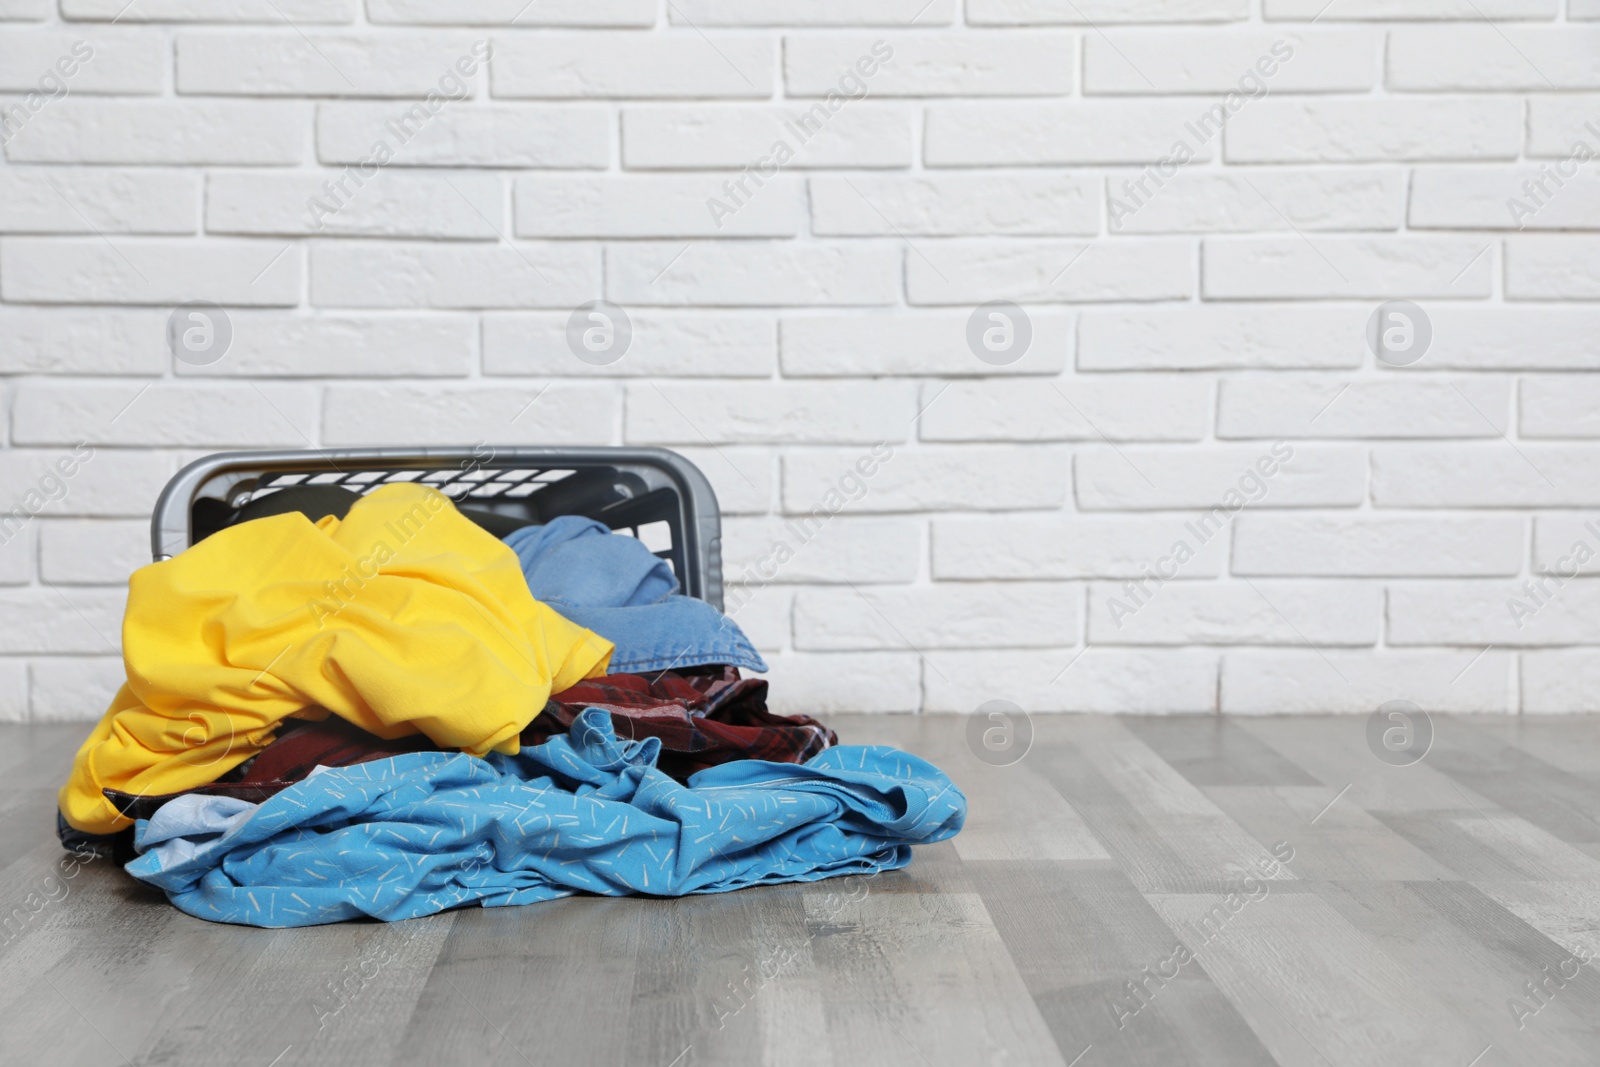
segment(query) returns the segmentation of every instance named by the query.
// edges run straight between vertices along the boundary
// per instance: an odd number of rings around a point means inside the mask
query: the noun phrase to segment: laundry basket
[[[474,447],[243,451],[214,454],[187,465],[163,488],[152,517],[152,548],[155,561],[165,560],[226,525],[242,505],[293,485],[337,485],[362,494],[392,482],[411,481],[431,485],[460,504],[533,523],[544,523],[560,515],[575,514],[597,519],[616,532],[634,535],[670,564],[684,592],[721,608],[723,599],[720,550],[720,514],[713,489],[699,469],[683,457],[666,449],[617,447],[572,448],[480,445]]]

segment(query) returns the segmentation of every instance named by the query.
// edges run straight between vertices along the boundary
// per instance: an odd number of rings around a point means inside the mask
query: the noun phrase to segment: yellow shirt
[[[267,746],[285,717],[324,718],[329,711],[382,738],[422,733],[440,745],[476,753],[517,751],[519,733],[542,709],[550,693],[605,672],[613,645],[532,598],[514,551],[461,515],[445,495],[423,485],[397,484],[381,488],[352,506],[346,518],[312,523],[300,514],[276,515],[224,529],[172,559],[147,566],[133,574],[122,634],[127,681],[79,752],[58,800],[69,824],[87,832],[108,833],[132,824],[101,795],[104,788],[156,796],[209,783]]]

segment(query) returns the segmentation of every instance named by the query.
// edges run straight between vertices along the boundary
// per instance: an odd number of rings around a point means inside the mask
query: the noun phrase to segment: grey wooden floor
[[[1600,954],[1600,718],[1436,718],[1433,750],[1416,766],[1394,767],[1373,756],[1361,718],[1172,718],[1036,717],[1033,748],[1014,766],[989,767],[968,750],[963,717],[835,717],[847,741],[896,743],[945,766],[972,802],[967,830],[894,874],[677,900],[572,899],[521,908],[468,910],[387,926],[375,922],[279,932],[213,925],[186,917],[110,866],[90,864],[69,881],[54,882],[53,796],[84,727],[0,727],[0,899],[7,921],[0,952],[0,1059],[7,1064],[596,1064],[661,1067],[713,1064],[1080,1064],[1476,1065],[1600,1063],[1600,977],[1578,958]]]

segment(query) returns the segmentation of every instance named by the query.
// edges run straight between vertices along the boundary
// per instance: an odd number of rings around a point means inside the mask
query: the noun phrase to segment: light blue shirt
[[[681,785],[654,767],[659,740],[618,741],[606,712],[591,708],[580,714],[570,732],[513,756],[422,752],[316,773],[259,805],[216,805],[215,798],[193,795],[176,798],[136,825],[136,845],[143,854],[125,868],[136,877],[165,891],[179,909],[203,919],[267,927],[305,926],[365,916],[397,921],[472,903],[494,906],[528,903],[576,894],[677,896],[896,869],[910,863],[912,844],[944,841],[965,822],[966,798],[940,770],[915,756],[882,746],[835,746],[801,765],[743,759],[701,771]]]
[[[518,556],[533,595],[570,620],[612,641],[616,646],[609,668],[611,673],[639,673],[712,664],[725,664],[765,673],[769,667],[737,624],[708,603],[683,595],[669,565],[635,537],[612,533],[603,523],[579,516],[561,516],[542,526],[523,527],[504,539]]]

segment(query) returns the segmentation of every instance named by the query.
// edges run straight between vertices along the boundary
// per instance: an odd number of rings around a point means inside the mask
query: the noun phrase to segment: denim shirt
[[[518,555],[532,594],[571,621],[612,641],[616,647],[609,667],[610,673],[638,673],[711,664],[727,664],[759,672],[768,671],[768,666],[736,623],[708,603],[682,595],[669,565],[633,536],[612,533],[602,522],[578,516],[561,516],[544,525],[523,527],[503,539]]]

